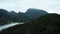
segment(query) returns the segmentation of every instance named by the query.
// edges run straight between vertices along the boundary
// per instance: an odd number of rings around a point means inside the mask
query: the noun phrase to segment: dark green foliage
[[[17,13],[13,11],[9,12],[7,10],[1,9],[0,10],[0,24],[7,24],[9,21],[9,23],[12,22],[26,22],[37,18],[38,17],[42,16],[40,15],[49,14],[47,12],[43,10],[33,9],[28,9],[26,13],[22,13],[22,12]]]
[[[31,21],[24,24],[17,25],[12,27],[10,27],[1,31],[0,34],[59,34],[60,30],[60,15],[56,14],[49,14],[42,16],[36,19]]]

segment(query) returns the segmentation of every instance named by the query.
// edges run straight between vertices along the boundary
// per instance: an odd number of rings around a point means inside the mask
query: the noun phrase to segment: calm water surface
[[[20,24],[25,24],[23,23],[12,23],[8,24],[5,25],[1,26],[0,27],[0,31],[9,27],[10,27]]]

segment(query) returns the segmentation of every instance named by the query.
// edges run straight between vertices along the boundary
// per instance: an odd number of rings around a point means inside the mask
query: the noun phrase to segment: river
[[[1,26],[0,27],[0,31],[9,27],[10,27],[20,24],[25,24],[23,22],[19,23],[15,22],[17,23],[12,23]]]

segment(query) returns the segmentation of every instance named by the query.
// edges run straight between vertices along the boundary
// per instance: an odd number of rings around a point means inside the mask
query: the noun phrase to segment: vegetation
[[[24,22],[29,21],[38,17],[42,15],[49,14],[47,12],[43,10],[33,9],[28,9],[26,13],[22,13],[22,12],[17,13],[14,11],[8,12],[8,11],[4,9],[0,9],[0,25],[5,24],[12,22]],[[33,15],[34,15],[34,16],[33,17]]]
[[[17,25],[12,27],[10,27],[1,31],[0,34],[59,34],[60,30],[60,15],[53,13],[55,14],[47,14],[40,17],[34,20],[27,22],[24,24]]]

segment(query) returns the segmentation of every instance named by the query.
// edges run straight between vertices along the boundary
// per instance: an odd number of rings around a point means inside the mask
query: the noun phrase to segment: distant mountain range
[[[27,21],[40,17],[42,15],[48,14],[46,11],[38,9],[35,9],[29,8],[26,13],[22,13],[22,12],[17,13],[14,11],[8,12],[8,11],[4,9],[0,9],[0,23],[4,23],[3,22],[5,23],[6,21],[19,22],[23,22]]]

